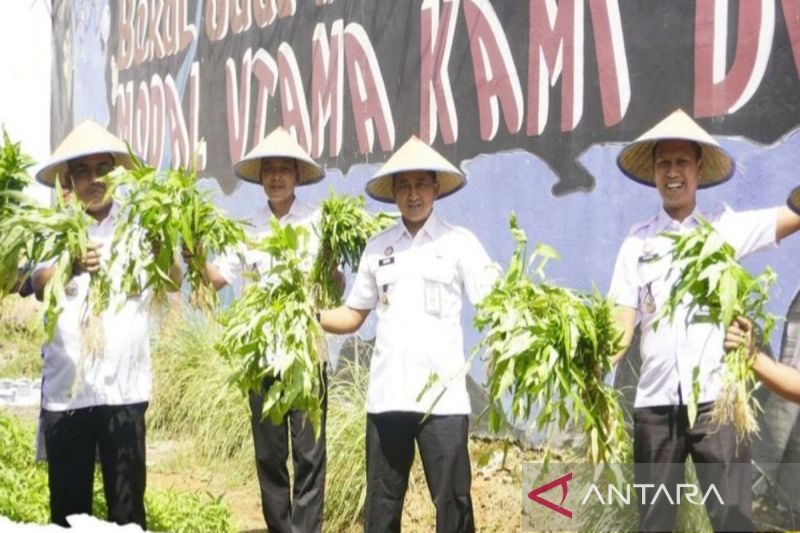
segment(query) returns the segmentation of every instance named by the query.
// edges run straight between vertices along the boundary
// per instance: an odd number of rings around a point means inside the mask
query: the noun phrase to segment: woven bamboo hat
[[[36,174],[36,180],[45,185],[55,187],[55,180],[60,176],[65,176],[68,170],[68,161],[78,158],[91,155],[107,153],[113,156],[116,164],[128,169],[134,169],[134,163],[129,154],[127,145],[120,139],[92,120],[84,120],[70,132],[52,154],[50,159]]]
[[[799,215],[800,215],[800,186],[793,188],[787,200],[787,204],[789,208]]]
[[[314,161],[289,132],[282,127],[278,127],[269,134],[241,160],[234,167],[234,172],[237,177],[246,181],[261,184],[261,159],[271,157],[282,157],[295,159],[298,167],[298,186],[308,185],[318,182],[324,178],[325,174],[321,166]]]
[[[413,135],[380,169],[366,185],[366,193],[376,200],[389,203],[394,203],[394,197],[392,191],[392,180],[394,175],[400,172],[411,171],[435,171],[439,189],[438,199],[443,198],[457,191],[466,185],[466,179],[462,172],[427,144]]]
[[[719,184],[729,179],[734,174],[735,164],[730,154],[720,147],[717,141],[680,108],[671,114],[622,150],[617,159],[617,164],[624,174],[635,181],[650,186],[655,186],[653,150],[657,142],[671,139],[692,141],[698,143],[702,151],[703,168],[698,180],[698,188],[708,188]]]

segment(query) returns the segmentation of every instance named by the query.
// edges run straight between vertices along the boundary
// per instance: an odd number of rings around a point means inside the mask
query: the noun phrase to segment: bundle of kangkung
[[[64,202],[58,182],[56,185],[56,203],[54,207],[41,207],[19,196],[16,204],[0,221],[0,275],[4,281],[0,290],[0,295],[6,295],[17,279],[20,265],[53,264],[54,272],[43,292],[45,327],[48,340],[52,339],[58,317],[62,309],[61,303],[65,297],[65,288],[71,277],[74,262],[86,254],[88,245],[88,228],[92,220],[78,200],[74,198],[68,202]],[[92,274],[90,285],[90,300],[96,298],[99,293],[98,286],[104,283],[105,270]],[[88,319],[90,311],[97,306],[87,301],[87,309],[84,314]]]
[[[147,288],[152,289],[156,301],[163,301],[166,291],[179,289],[178,284],[168,275],[183,247],[192,252],[192,259],[187,266],[185,275],[191,290],[190,302],[202,309],[212,309],[217,303],[216,292],[203,281],[204,269],[209,254],[220,254],[245,242],[244,231],[239,223],[227,217],[214,205],[209,192],[198,187],[196,170],[182,168],[160,171],[136,161],[134,170],[118,170],[108,177],[111,193],[121,208],[110,263],[121,262],[120,291],[127,295],[137,295]]]
[[[746,316],[763,324],[763,336],[768,337],[775,323],[775,317],[765,311],[769,287],[777,280],[774,272],[768,267],[759,275],[754,277],[738,263],[733,246],[726,242],[708,221],[700,220],[697,228],[685,234],[669,233],[664,235],[673,241],[669,276],[678,273],[660,319],[673,319],[678,308],[685,305],[688,317],[708,314],[704,320],[726,328],[739,316]],[[751,439],[758,431],[756,416],[759,405],[753,394],[757,384],[747,346],[742,346],[725,355],[722,391],[712,410],[712,421],[717,424],[732,424],[738,439]],[[688,404],[689,421],[692,426],[696,418],[700,392],[699,371],[695,368]]]
[[[322,215],[318,227],[319,251],[312,259],[309,247],[310,233],[305,227],[279,224],[273,217],[269,236],[251,246],[270,255],[271,268],[259,279],[244,286],[240,298],[232,303],[220,319],[224,331],[216,344],[217,351],[234,369],[231,380],[243,393],[264,392],[263,416],[278,424],[290,409],[300,409],[306,412],[317,435],[320,429],[321,405],[324,390],[323,333],[315,317],[317,309],[336,305],[341,302],[341,288],[334,279],[333,272],[340,266],[346,265],[355,270],[368,239],[385,226],[390,217],[384,215],[372,216],[363,209],[363,199],[332,195],[322,203]],[[265,377],[276,380],[265,392],[261,389]]]
[[[563,431],[568,427],[587,436],[587,456],[594,462],[621,463],[629,457],[630,446],[619,401],[619,393],[603,381],[610,368],[610,357],[619,351],[621,334],[616,329],[612,305],[596,292],[585,294],[559,287],[547,281],[544,274],[545,263],[559,256],[552,248],[539,244],[528,258],[527,237],[512,214],[510,224],[516,247],[506,272],[476,309],[475,325],[485,335],[480,344],[487,364],[490,430],[498,431],[506,421],[526,423],[535,410],[533,423],[536,430],[545,432],[547,443],[546,461],[549,457],[549,446],[556,428]],[[535,283],[527,274],[531,268],[539,281]],[[508,413],[503,405],[510,394]]]
[[[327,308],[340,305],[342,301],[342,289],[331,274],[338,268],[346,266],[356,273],[360,259],[367,242],[371,237],[394,223],[397,219],[384,213],[379,213],[374,216],[364,210],[364,197],[337,196],[332,190],[329,197],[322,202],[319,228],[320,248],[311,273],[311,281],[317,291],[316,301],[320,307]]]

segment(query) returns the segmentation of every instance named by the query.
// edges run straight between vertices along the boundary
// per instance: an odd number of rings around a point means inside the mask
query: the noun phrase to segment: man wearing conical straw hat
[[[304,411],[292,409],[282,424],[276,426],[268,419],[262,420],[264,394],[275,381],[271,376],[264,379],[262,394],[250,393],[251,422],[264,519],[270,531],[320,532],[322,527],[326,460],[325,427],[327,400],[323,399],[320,437],[316,438]],[[261,185],[267,197],[267,204],[249,217],[251,235],[257,242],[270,233],[270,221],[273,216],[281,223],[304,227],[309,233],[308,252],[316,254],[319,244],[315,229],[320,219],[320,208],[305,203],[295,196],[295,188],[320,182],[326,174],[285,129],[279,127],[273,131],[234,166],[234,173],[240,179]],[[271,258],[266,252],[244,248],[225,254],[206,267],[206,277],[217,290],[241,280],[245,273],[255,273],[260,276],[267,275],[272,263]],[[289,473],[286,466],[289,450],[289,434],[294,466],[294,492],[290,490]],[[267,358],[275,356],[268,352]]]
[[[677,110],[620,152],[617,162],[623,173],[636,182],[656,189],[662,200],[662,210],[652,218],[633,227],[621,246],[610,285],[609,296],[618,305],[618,320],[624,331],[623,345],[630,344],[638,316],[641,326],[641,368],[634,407],[634,454],[637,482],[664,484],[673,492],[675,484],[683,482],[683,463],[689,454],[695,463],[717,463],[716,474],[699,472],[703,495],[713,482],[726,505],[720,505],[716,497],[706,498],[706,504],[714,530],[751,530],[750,451],[748,442],[738,442],[731,424],[719,426],[711,421],[711,411],[722,390],[723,329],[706,321],[690,321],[688,307],[680,306],[671,320],[661,317],[677,273],[670,272],[670,240],[663,236],[664,232],[685,233],[696,227],[700,217],[706,219],[735,250],[738,258],[771,246],[800,228],[800,217],[785,206],[737,213],[723,204],[707,212],[697,208],[696,191],[720,184],[733,176],[735,167],[733,159],[718,143],[682,110]],[[641,531],[671,531],[675,525],[676,507],[662,502],[639,506]],[[693,383],[700,383],[697,417],[692,426],[688,409]],[[697,381],[693,381],[694,371],[699,372]]]
[[[106,186],[101,179],[118,165],[130,169],[134,167],[125,143],[94,122],[87,120],[78,125],[55,150],[50,159],[36,174],[36,180],[53,188],[56,180],[82,203],[94,222],[89,228],[89,241],[87,255],[74,261],[71,279],[67,282],[53,339],[43,346],[41,427],[48,463],[51,521],[67,527],[66,516],[83,513],[91,514],[95,449],[99,451],[109,521],[121,524],[134,523],[146,528],[144,497],[146,477],[145,450],[145,415],[151,392],[150,333],[148,313],[150,295],[148,290],[139,297],[111,303],[101,315],[102,333],[100,353],[87,353],[81,336],[89,336],[89,304],[90,278],[108,258],[115,229],[117,206],[106,195]],[[35,291],[41,292],[54,273],[52,264],[36,265],[32,278]],[[172,273],[173,279],[181,279],[178,270]]]
[[[354,285],[343,307],[320,312],[320,323],[326,331],[339,334],[357,331],[372,309],[376,309],[378,321],[367,396],[367,499],[365,505],[366,532],[400,532],[403,503],[416,440],[429,488],[437,511],[437,532],[465,532],[475,530],[470,492],[471,476],[467,446],[470,405],[465,382],[461,311],[464,292],[474,304],[486,296],[499,272],[476,237],[469,230],[451,225],[440,219],[433,209],[434,201],[456,192],[466,184],[463,174],[443,157],[414,136],[398,150],[366,185],[366,192],[377,201],[396,203],[403,220],[369,240],[362,257]],[[419,397],[433,373],[442,380]]]

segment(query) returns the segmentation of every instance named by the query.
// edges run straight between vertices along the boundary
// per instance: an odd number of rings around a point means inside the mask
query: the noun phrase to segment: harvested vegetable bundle
[[[534,406],[540,407],[534,423],[538,430],[546,429],[550,440],[556,424],[562,431],[569,423],[588,437],[588,454],[593,462],[624,462],[629,452],[629,440],[618,401],[619,393],[602,380],[610,368],[609,358],[620,349],[620,334],[616,331],[611,304],[598,294],[586,295],[555,286],[544,281],[544,265],[558,256],[552,248],[539,244],[531,256],[527,257],[527,237],[512,213],[510,221],[511,231],[517,245],[506,273],[476,308],[475,326],[486,333],[479,347],[484,347],[488,365],[489,429],[498,432],[505,418],[501,401],[506,392],[511,394],[510,420],[527,421]],[[534,266],[540,282],[535,284],[527,275],[527,269]]]
[[[313,266],[311,274],[311,282],[318,291],[317,301],[320,307],[328,308],[340,305],[342,300],[342,288],[333,280],[332,273],[339,265],[346,265],[356,272],[362,254],[367,242],[372,236],[393,224],[396,219],[383,213],[373,216],[364,210],[364,197],[337,196],[332,190],[330,196],[321,204],[320,235],[320,249]]]
[[[754,277],[738,263],[732,246],[726,242],[708,221],[700,220],[697,228],[686,234],[667,233],[663,235],[673,241],[671,264],[668,277],[676,271],[679,275],[672,287],[661,318],[673,320],[678,307],[687,307],[687,319],[697,316],[698,311],[709,316],[701,319],[727,328],[737,316],[747,316],[764,324],[764,335],[768,337],[775,323],[775,317],[765,311],[764,307],[769,298],[768,289],[777,280],[774,273],[768,266],[762,274]],[[718,424],[732,423],[739,439],[750,439],[758,430],[755,412],[760,408],[756,399],[752,394],[757,384],[746,347],[741,347],[727,354],[724,361],[723,389],[712,410],[712,420]],[[693,373],[693,381],[688,403],[689,421],[692,426],[696,418],[700,391],[698,366]]]
[[[45,330],[49,341],[52,337],[58,317],[62,309],[60,303],[65,296],[65,288],[72,275],[72,270],[75,259],[83,256],[87,253],[88,237],[88,228],[92,220],[76,198],[64,206],[60,190],[56,190],[56,207],[46,208],[29,204],[13,209],[10,214],[0,221],[0,254],[2,258],[3,294],[8,291],[8,279],[12,272],[15,281],[18,264],[24,263],[37,264],[52,261],[55,271],[44,291],[44,304]],[[104,271],[93,274],[90,289],[90,296],[97,293],[95,286],[104,277]]]
[[[5,129],[3,129],[3,144],[0,148],[0,193],[13,192],[22,192],[31,181],[26,169],[33,165],[33,160],[21,151],[19,143],[12,143]],[[14,194],[0,194],[0,221],[9,215],[12,208],[20,203],[20,197]]]
[[[323,366],[318,355],[322,336],[322,331],[315,317],[315,309],[307,274],[302,266],[307,256],[306,244],[309,236],[305,228],[288,225],[282,227],[274,217],[271,221],[272,232],[256,247],[270,254],[273,261],[272,269],[260,281],[246,286],[241,297],[228,308],[220,320],[224,330],[215,347],[220,355],[228,361],[234,369],[231,379],[244,393],[260,392],[264,378],[273,377],[276,381],[264,392],[263,415],[277,424],[281,422],[288,411],[293,408],[305,410],[316,434],[319,436],[324,382],[322,378]]]
[[[212,202],[208,192],[199,189],[196,184],[197,176],[194,170],[179,169],[162,172],[136,161],[136,169],[114,173],[108,177],[113,187],[115,199],[120,205],[121,216],[114,238],[115,244],[111,262],[120,260],[122,264],[121,292],[130,295],[136,295],[146,288],[151,288],[157,300],[163,300],[167,290],[178,288],[170,277],[169,272],[183,245],[194,254],[185,274],[191,288],[192,302],[200,307],[209,308],[216,304],[216,292],[202,281],[208,253],[218,254],[244,241],[244,232],[239,224],[225,216]]]

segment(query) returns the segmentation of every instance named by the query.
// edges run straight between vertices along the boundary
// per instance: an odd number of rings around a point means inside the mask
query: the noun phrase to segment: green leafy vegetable
[[[193,253],[193,258],[184,274],[191,288],[192,302],[199,307],[209,309],[217,304],[216,292],[203,281],[204,270],[209,254],[219,254],[245,241],[244,233],[240,224],[228,218],[213,203],[208,192],[197,188],[197,175],[194,170],[178,169],[161,172],[152,167],[143,165],[134,158],[137,167],[132,170],[112,173],[107,178],[115,199],[120,205],[120,219],[117,225],[111,262],[122,261],[121,291],[128,295],[135,295],[150,287],[157,299],[163,299],[166,291],[178,288],[168,274],[184,246]]]
[[[726,242],[707,220],[700,220],[697,228],[687,234],[667,233],[663,235],[673,241],[669,277],[674,273],[678,274],[660,319],[673,320],[678,307],[687,307],[687,319],[709,321],[726,329],[737,316],[746,316],[764,324],[764,335],[768,337],[775,323],[775,317],[765,311],[765,306],[769,298],[769,288],[776,280],[776,275],[768,266],[762,274],[754,277],[738,263],[733,246]],[[744,346],[726,355],[724,362],[723,389],[712,410],[712,420],[718,424],[732,423],[739,439],[750,439],[759,431],[755,414],[760,407],[752,393],[758,384],[752,370],[752,360]],[[699,372],[695,368],[689,401],[690,423],[693,424],[696,418],[700,387],[698,380]]]
[[[31,203],[22,204],[12,210],[8,216],[0,220],[0,253],[2,284],[0,288],[6,295],[17,277],[17,267],[23,263],[34,264],[53,262],[54,272],[44,290],[44,311],[47,339],[51,340],[58,317],[62,309],[61,302],[65,296],[65,288],[72,276],[73,262],[87,253],[89,226],[93,221],[76,198],[65,204],[61,195],[60,188],[57,183],[56,206],[50,208],[40,207]],[[94,288],[106,274],[102,271],[92,275],[90,295],[98,293]]]
[[[21,197],[16,195],[1,194],[8,192],[22,192],[31,181],[30,177],[27,171],[34,163],[31,157],[21,152],[20,143],[12,143],[5,129],[3,129],[3,144],[0,149],[0,221],[9,215],[12,208],[21,203]]]
[[[475,326],[486,334],[478,348],[484,348],[488,371],[489,426],[494,432],[500,429],[506,416],[512,420],[527,422],[534,407],[539,407],[534,422],[537,430],[547,430],[548,442],[556,426],[562,430],[569,426],[587,436],[587,454],[594,462],[625,462],[630,453],[630,441],[625,428],[622,411],[618,402],[619,394],[602,379],[610,369],[609,358],[620,350],[620,335],[616,329],[611,304],[595,291],[590,296],[559,287],[545,281],[544,268],[549,260],[558,258],[556,251],[540,243],[528,259],[527,238],[513,214],[510,220],[511,232],[517,244],[506,272],[476,309]],[[502,400],[507,393],[511,396],[509,413],[505,415]],[[531,267],[541,281],[534,283],[526,274]]]
[[[340,305],[342,301],[342,289],[332,276],[333,271],[339,266],[346,265],[353,271],[357,271],[360,259],[367,242],[372,236],[395,223],[396,218],[384,213],[373,216],[363,209],[364,197],[337,196],[332,190],[329,197],[322,202],[320,225],[320,250],[316,257],[311,274],[311,282],[318,292],[317,303],[325,309]]]
[[[323,365],[319,356],[321,351],[322,331],[315,317],[315,308],[307,273],[302,266],[307,260],[308,231],[304,227],[283,226],[273,217],[271,221],[271,233],[255,247],[266,252],[272,257],[272,267],[262,279],[245,287],[240,298],[227,309],[220,321],[224,330],[215,347],[219,353],[234,369],[231,379],[243,393],[261,392],[263,379],[270,376],[276,380],[265,392],[262,416],[269,417],[276,424],[281,422],[290,409],[300,409],[306,412],[316,434],[319,436],[324,383],[322,379]]]

